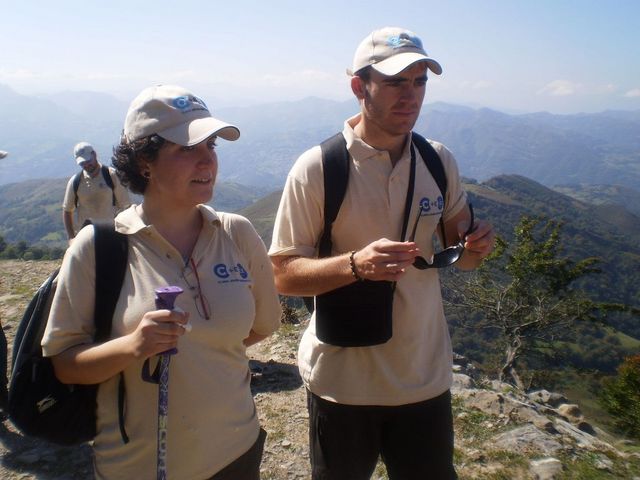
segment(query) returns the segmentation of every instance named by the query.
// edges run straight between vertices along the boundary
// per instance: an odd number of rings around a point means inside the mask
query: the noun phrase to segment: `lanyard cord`
[[[401,236],[401,241],[404,241],[406,236],[411,209],[413,200],[415,179],[416,157],[413,143],[411,143],[410,148],[411,155],[409,184],[408,186],[404,212],[403,225]],[[392,282],[392,292],[395,292],[396,282]]]
[[[210,320],[210,314],[209,309],[207,306],[207,302],[204,297],[201,287],[198,271],[195,263],[192,257],[190,257],[189,260],[197,282],[198,294],[200,303],[203,310],[204,316],[206,320]]]
[[[416,163],[416,158],[415,151],[413,143],[411,143],[410,148],[411,155],[410,170],[410,175],[409,182],[405,204],[404,217],[403,221],[403,225],[401,237],[401,241],[405,241],[406,239],[407,228],[413,200],[414,192],[415,177]]]

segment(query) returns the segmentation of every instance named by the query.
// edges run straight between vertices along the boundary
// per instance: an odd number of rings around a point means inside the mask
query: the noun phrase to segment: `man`
[[[311,460],[314,479],[369,479],[380,455],[391,479],[456,479],[453,463],[453,433],[450,390],[452,379],[452,352],[442,304],[438,275],[436,268],[418,269],[412,265],[418,256],[431,258],[433,247],[431,240],[442,216],[447,246],[457,244],[469,226],[471,215],[453,156],[441,143],[429,141],[443,164],[447,182],[445,199],[410,138],[424,99],[428,71],[440,75],[442,67],[427,55],[418,36],[408,30],[387,27],[370,33],[356,49],[350,87],[360,103],[360,113],[345,122],[343,134],[350,157],[348,187],[332,230],[332,257],[317,258],[317,244],[323,230],[324,188],[321,148],[315,147],[302,154],[289,173],[276,219],[270,254],[280,294],[315,297],[347,286],[386,281],[392,286],[392,336],[387,341],[369,346],[341,347],[319,340],[317,318],[322,306],[318,304],[299,346],[298,363],[308,394]],[[455,265],[462,269],[473,269],[493,250],[494,232],[489,222],[476,221],[471,232],[463,238],[464,252]],[[409,237],[416,217],[416,241],[403,241]]]
[[[3,421],[7,417],[8,395],[7,361],[7,340],[0,320],[0,421]]]
[[[83,169],[79,173],[70,178],[66,188],[63,204],[63,221],[68,238],[70,242],[89,219],[94,220],[104,220],[114,218],[115,214],[129,206],[131,202],[127,191],[121,184],[113,168],[103,166],[99,163],[95,149],[88,142],[80,142],[74,148],[74,154],[77,164]],[[74,210],[77,216],[74,222]]]

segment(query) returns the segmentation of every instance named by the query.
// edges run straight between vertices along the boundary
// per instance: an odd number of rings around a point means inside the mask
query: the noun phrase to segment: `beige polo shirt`
[[[68,181],[63,202],[63,210],[67,212],[75,212],[74,221],[74,229],[76,233],[80,230],[83,224],[87,219],[100,220],[108,220],[114,218],[117,213],[132,204],[128,192],[122,185],[113,168],[109,167],[110,175],[114,184],[114,190],[116,205],[113,205],[112,189],[106,184],[101,171],[93,178],[82,169],[77,193],[78,197],[78,204],[76,209],[73,187],[73,175]]]
[[[434,269],[420,270],[410,267],[407,273],[397,284],[393,307],[393,337],[385,344],[367,347],[335,347],[319,341],[315,333],[315,314],[301,340],[298,353],[299,370],[305,385],[314,393],[327,400],[354,405],[396,405],[412,403],[435,397],[448,389],[452,380],[452,353],[447,325],[444,317],[438,272]],[[408,145],[394,168],[387,152],[374,149],[355,135],[353,128],[360,119],[356,116],[346,121],[343,132],[351,158],[349,182],[344,200],[332,229],[334,255],[357,250],[380,238],[400,240],[410,172],[410,150]],[[289,173],[276,219],[269,256],[287,255],[317,256],[317,246],[323,226],[324,187],[320,146],[316,146],[301,155]],[[431,240],[442,211],[442,199],[439,189],[416,149],[416,179],[408,230],[412,228],[421,202],[425,211],[418,225],[416,240],[424,254],[429,255],[434,251]],[[446,172],[448,186],[444,219],[450,218],[463,209],[467,197],[461,187],[457,166],[452,154],[440,143],[429,141],[440,156]]]
[[[168,479],[184,480],[208,478],[248,450],[258,437],[259,425],[250,388],[250,371],[243,341],[252,329],[259,334],[270,335],[279,325],[281,311],[273,280],[271,265],[263,243],[248,220],[238,215],[214,212],[210,207],[198,206],[205,221],[192,256],[196,265],[202,291],[210,307],[212,319],[208,320],[199,315],[196,305],[197,283],[196,272],[184,263],[178,251],[160,236],[154,227],[145,224],[132,207],[116,216],[116,229],[129,237],[129,265],[114,315],[112,337],[122,336],[134,330],[145,312],[155,310],[154,288],[176,284],[186,291],[177,298],[176,305],[189,313],[192,330],[180,338],[176,355],[171,358],[169,386],[168,441]],[[118,428],[117,391],[118,375],[100,385],[98,396],[98,434],[94,442],[96,474],[98,478],[119,479],[155,479],[158,386],[141,380],[143,360],[132,363],[124,372],[126,389],[126,429],[131,442],[123,445]],[[42,343],[45,355],[52,356],[72,346],[92,342],[95,271],[95,260],[92,227],[83,228],[64,257],[48,324]]]

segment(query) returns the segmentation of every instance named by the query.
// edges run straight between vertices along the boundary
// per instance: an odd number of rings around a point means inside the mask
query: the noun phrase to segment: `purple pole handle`
[[[183,293],[183,289],[177,286],[168,286],[155,289],[155,300],[156,308],[161,309],[173,310],[174,306],[175,300],[179,294]],[[173,348],[162,353],[171,355],[178,352],[176,348]]]

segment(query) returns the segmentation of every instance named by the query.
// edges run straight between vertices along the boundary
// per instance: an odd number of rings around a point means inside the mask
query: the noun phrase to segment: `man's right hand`
[[[398,281],[406,272],[407,267],[411,266],[416,258],[420,253],[418,246],[413,242],[402,242],[394,241],[383,238],[371,243],[355,253],[353,258],[357,273],[363,279],[378,281],[384,280],[389,281]]]

